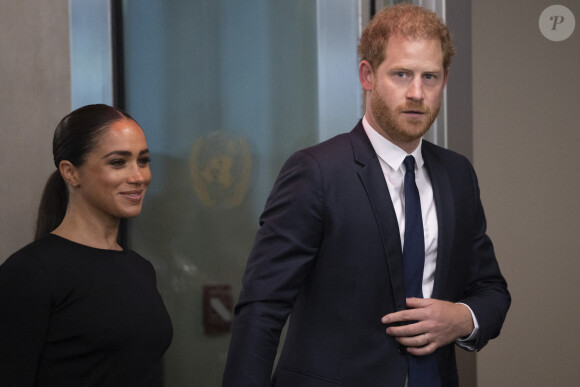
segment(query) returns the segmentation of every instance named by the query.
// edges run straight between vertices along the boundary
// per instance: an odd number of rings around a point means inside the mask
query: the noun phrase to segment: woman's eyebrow
[[[110,156],[115,155],[123,156],[127,157],[132,155],[132,152],[124,150],[115,150],[102,157],[105,158],[106,158]],[[139,156],[140,155],[151,153],[150,152],[148,148],[139,152]]]

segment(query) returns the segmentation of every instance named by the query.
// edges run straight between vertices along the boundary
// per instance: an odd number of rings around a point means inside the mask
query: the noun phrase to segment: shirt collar
[[[365,131],[373,147],[379,158],[380,158],[394,170],[399,170],[405,158],[408,154],[402,149],[388,140],[376,131],[369,123],[365,116],[363,116],[362,123]],[[421,150],[422,146],[422,137],[416,149],[410,154],[415,158],[416,168],[417,169],[421,168],[424,163]]]

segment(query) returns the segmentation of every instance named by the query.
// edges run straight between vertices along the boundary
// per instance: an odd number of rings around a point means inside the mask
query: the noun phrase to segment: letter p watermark
[[[558,25],[563,23],[565,18],[563,17],[565,16],[552,16],[551,15],[550,20],[553,20],[553,24],[552,31],[555,31]]]
[[[541,14],[539,20],[539,28],[544,37],[552,41],[561,41],[565,40],[571,36],[575,28],[575,18],[573,13],[567,7],[560,5],[553,5],[546,8]]]

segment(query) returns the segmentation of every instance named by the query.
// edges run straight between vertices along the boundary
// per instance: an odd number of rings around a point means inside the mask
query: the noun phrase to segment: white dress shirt
[[[437,255],[438,227],[436,210],[431,182],[425,166],[421,151],[422,139],[419,145],[411,154],[415,159],[415,178],[420,197],[425,243],[425,258],[422,287],[423,297],[428,299],[432,296]],[[403,161],[408,154],[402,149],[392,143],[372,128],[364,116],[362,122],[365,131],[378,157],[387,185],[397,218],[402,248],[404,247],[405,214],[404,207],[404,176],[406,171]],[[475,350],[472,342],[478,333],[479,327],[476,317],[470,307],[466,305],[471,313],[475,329],[468,338],[455,340],[457,344],[468,350]]]
[[[422,286],[423,297],[429,299],[432,295],[437,254],[437,243],[438,229],[436,209],[433,197],[433,192],[431,182],[423,162],[421,144],[410,154],[415,158],[415,180],[420,195],[421,209],[424,230],[425,250],[425,259]],[[401,247],[404,248],[405,216],[404,178],[406,171],[403,161],[408,155],[405,151],[389,141],[372,128],[364,116],[363,118],[363,126],[378,157],[387,185],[397,218],[400,233]]]

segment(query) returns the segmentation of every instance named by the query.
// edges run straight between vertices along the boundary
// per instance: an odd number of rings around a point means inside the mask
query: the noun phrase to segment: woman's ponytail
[[[47,182],[44,189],[39,207],[35,235],[35,241],[54,230],[63,220],[66,212],[68,201],[68,192],[67,187],[58,169],[52,173]]]

